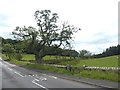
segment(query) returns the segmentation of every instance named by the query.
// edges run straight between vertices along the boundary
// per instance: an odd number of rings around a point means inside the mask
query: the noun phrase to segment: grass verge
[[[120,74],[119,74],[115,72],[110,72],[98,71],[90,70],[92,71],[86,70],[82,70],[79,72],[75,72],[71,71],[71,72],[63,68],[56,68],[52,66],[50,66],[39,64],[33,64],[29,63],[25,62],[27,63],[21,61],[17,62],[19,61],[10,61],[13,63],[17,65],[22,66],[26,68],[32,69],[45,70],[50,72],[54,72],[59,74],[63,74],[72,75],[76,77],[77,77],[81,78],[79,77],[91,78],[96,79],[107,80],[115,82],[120,82],[120,78],[117,77],[120,77]]]
[[[106,71],[107,72],[103,71],[98,71],[90,70],[92,71],[86,70],[82,70],[79,72],[75,72],[71,71],[71,72],[63,68],[56,68],[52,66],[43,65],[39,64],[27,64],[25,67],[33,69],[43,70],[47,70],[48,71],[57,73],[62,74],[72,75],[79,78],[82,77],[90,78],[97,79],[107,80],[115,82],[120,82],[120,78],[117,77],[120,77],[120,74],[116,73],[118,72],[114,72]]]

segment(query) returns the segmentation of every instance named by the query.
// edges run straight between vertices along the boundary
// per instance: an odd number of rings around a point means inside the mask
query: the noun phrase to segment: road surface
[[[54,88],[101,88],[99,87],[83,83],[81,83],[73,81],[67,80],[60,78],[50,75],[44,74],[45,73],[41,73],[34,71],[30,70],[20,67],[17,66],[9,63],[2,60],[0,60],[0,71],[1,70],[0,75],[2,75],[2,80],[1,79],[0,81],[2,81],[2,89],[3,88],[41,88],[45,90],[50,90]],[[2,61],[2,65],[1,63]],[[2,68],[2,71],[1,69]]]

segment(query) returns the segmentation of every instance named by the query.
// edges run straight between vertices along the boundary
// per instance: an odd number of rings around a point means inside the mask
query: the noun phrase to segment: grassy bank
[[[97,71],[91,70],[93,71],[86,70],[82,70],[79,72],[75,72],[71,71],[71,72],[63,68],[56,68],[52,66],[43,65],[37,64],[28,64],[23,67],[25,67],[33,69],[43,70],[47,70],[48,71],[57,73],[62,74],[72,75],[76,77],[80,77],[78,78],[83,77],[97,79],[107,80],[116,82],[120,82],[120,79],[118,77],[118,73],[114,72],[112,72],[106,71],[108,72],[101,71]]]

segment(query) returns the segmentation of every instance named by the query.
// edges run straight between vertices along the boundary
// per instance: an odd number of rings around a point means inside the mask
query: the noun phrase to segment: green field
[[[98,58],[86,59],[74,59],[70,60],[68,56],[65,60],[64,58],[56,59],[55,56],[46,56],[45,58],[44,56],[44,61],[49,62],[56,62],[56,64],[65,65],[69,64],[75,66],[79,66],[77,67],[85,65],[89,66],[104,67],[118,67],[118,59],[119,61],[118,56],[111,56],[102,58]]]
[[[35,58],[35,55],[31,54],[23,54],[23,56],[22,60],[28,60],[26,61],[33,60],[34,62]]]
[[[70,59],[70,57],[60,56],[54,56],[50,55],[52,56],[48,55],[44,57],[43,60],[46,61],[56,60],[56,59],[58,60],[61,59],[59,60],[64,59]]]
[[[46,56],[45,58],[44,56],[44,60],[47,64],[47,62],[56,62],[56,64],[65,65],[69,64],[75,66],[79,67],[80,66],[86,65],[89,66],[104,67],[118,67],[118,61],[119,63],[118,59],[119,60],[118,57],[119,56],[111,56],[102,58],[98,58],[86,59],[74,59],[70,60],[68,56],[65,60],[62,56],[60,59],[56,59],[56,57],[54,56]]]
[[[44,63],[56,64],[65,65],[69,64],[73,66],[77,66],[78,67],[84,65],[90,66],[103,67],[118,67],[118,63],[119,61],[118,56],[111,56],[102,58],[98,58],[86,59],[79,59],[81,58],[77,59],[70,59],[69,57],[55,56],[45,56],[43,59]],[[23,58],[21,59],[24,61],[28,61],[26,62],[31,61],[35,61],[35,55],[31,54],[23,54]],[[3,53],[3,57],[5,57],[6,58],[4,54]]]
[[[108,57],[101,58],[97,58],[82,60],[77,60],[64,62],[59,63],[64,65],[69,64],[70,64],[74,66],[80,66],[85,65],[90,66],[103,67],[118,67],[118,59],[119,61],[118,56],[110,56]]]

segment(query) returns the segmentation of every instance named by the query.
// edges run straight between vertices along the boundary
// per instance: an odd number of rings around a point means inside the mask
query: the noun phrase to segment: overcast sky
[[[24,25],[28,26],[30,25],[36,27],[36,23],[34,17],[34,13],[36,10],[40,10],[49,9],[54,13],[54,12],[58,13],[59,17],[60,17],[59,21],[68,21],[69,23],[81,28],[81,31],[77,32],[79,33],[74,34],[74,41],[72,42],[73,48],[74,49],[78,51],[84,49],[91,51],[93,53],[99,53],[111,46],[116,46],[118,43],[118,1],[120,0],[1,0],[0,3],[0,36],[7,38],[11,37],[11,33],[15,28],[17,26],[24,26]]]

